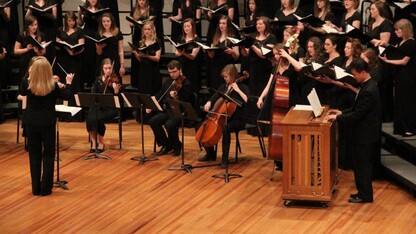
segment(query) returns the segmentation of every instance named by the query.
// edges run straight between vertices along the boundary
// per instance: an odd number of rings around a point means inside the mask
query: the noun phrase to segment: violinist
[[[96,147],[98,152],[99,153],[103,152],[105,147],[104,142],[104,136],[106,128],[104,122],[112,119],[117,116],[117,110],[113,108],[100,108],[97,110],[90,110],[87,116],[86,123],[87,130],[89,134],[92,145],[91,146],[90,153],[95,152]],[[95,81],[92,88],[92,93],[100,93],[105,94],[107,93],[117,95],[120,93],[121,86],[118,82],[117,77],[113,74],[113,63],[109,58],[105,58],[102,62],[101,67],[101,74]]]
[[[170,109],[168,104],[164,111],[158,113],[149,120],[149,124],[154,134],[157,145],[162,147],[156,154],[159,155],[164,155],[170,153],[173,149],[173,156],[178,156],[181,152],[181,143],[179,139],[178,131],[181,123],[180,117],[174,115]],[[158,101],[163,105],[167,99],[173,99],[185,102],[191,102],[192,96],[192,86],[190,82],[182,73],[182,66],[180,62],[176,60],[173,60],[167,65],[170,78],[163,83],[162,87],[155,96]],[[149,114],[152,110],[148,109],[145,111]]]
[[[250,93],[249,88],[245,84],[241,83],[236,83],[237,74],[238,74],[236,67],[232,64],[228,64],[223,68],[221,73],[224,80],[225,80],[225,84],[222,84],[217,91],[228,94],[232,98],[241,104],[241,107],[238,106],[232,115],[228,117],[226,124],[222,129],[222,148],[223,150],[221,167],[225,168],[228,157],[231,137],[231,133],[240,131],[245,128],[244,113],[244,109],[248,100]],[[198,159],[198,161],[216,161],[216,154],[213,145],[209,147],[205,147],[206,155]],[[221,96],[216,92],[211,98],[204,106],[204,111],[211,111],[215,112],[215,109],[217,105],[217,101]],[[212,106],[214,109],[211,110]]]

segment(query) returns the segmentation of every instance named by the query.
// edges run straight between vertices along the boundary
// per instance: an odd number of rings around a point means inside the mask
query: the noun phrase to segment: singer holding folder
[[[44,196],[52,194],[54,169],[56,122],[55,102],[57,98],[67,99],[72,96],[72,90],[71,83],[73,78],[73,74],[68,74],[66,78],[66,85],[63,89],[59,88],[58,83],[54,80],[51,66],[45,57],[40,56],[34,58],[33,64],[29,69],[29,75],[28,79],[23,79],[21,86],[21,95],[27,96],[27,107],[23,117],[28,139],[28,146],[32,187],[32,191],[33,195],[40,195]]]
[[[174,115],[170,108],[167,104],[164,111],[158,113],[149,120],[150,126],[154,134],[157,145],[162,147],[156,154],[159,155],[164,155],[170,153],[173,149],[173,156],[178,156],[181,152],[181,143],[179,139],[178,131],[181,123],[181,118]],[[177,60],[173,60],[167,65],[170,78],[163,83],[161,89],[156,93],[155,98],[163,105],[167,99],[173,99],[185,102],[191,102],[192,96],[192,86],[190,82],[182,73],[182,65]],[[145,111],[149,114],[152,110],[148,109]],[[165,127],[166,133],[163,127]]]

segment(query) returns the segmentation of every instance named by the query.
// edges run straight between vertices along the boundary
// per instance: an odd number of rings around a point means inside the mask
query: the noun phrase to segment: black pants
[[[36,125],[25,125],[28,139],[28,147],[30,163],[30,169],[32,184],[32,192],[34,195],[45,194],[51,194],[53,186],[54,166],[55,145],[56,133],[55,125],[40,126]]]
[[[373,190],[372,186],[373,168],[374,165],[373,158],[374,153],[379,145],[378,143],[374,143],[370,144],[352,144],[352,155],[354,176],[356,187],[358,191],[359,196],[364,199],[369,200],[373,200]]]
[[[165,111],[167,112],[162,112],[158,113],[149,120],[150,126],[155,136],[156,142],[158,146],[162,146],[175,147],[180,145],[178,131],[181,123],[181,119],[169,111]],[[163,127],[165,127],[166,133]]]
[[[222,136],[223,134],[222,141],[222,148],[223,152],[222,154],[223,160],[229,156],[229,150],[231,142],[231,133],[234,133],[243,130],[245,127],[245,123],[243,120],[239,119],[232,119],[228,121],[228,123],[223,127]],[[205,147],[208,154],[209,153],[214,152],[213,147]]]

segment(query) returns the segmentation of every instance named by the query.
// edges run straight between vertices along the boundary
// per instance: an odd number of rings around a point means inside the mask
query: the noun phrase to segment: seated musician
[[[103,152],[105,147],[104,140],[104,136],[106,129],[104,122],[110,120],[117,116],[117,110],[113,108],[100,108],[94,112],[94,108],[91,108],[87,116],[86,121],[86,125],[90,138],[92,144],[91,145],[90,153],[94,153],[96,148],[98,153]],[[110,94],[114,94],[116,95],[120,93],[121,85],[116,82],[111,81],[111,77],[113,69],[113,64],[110,58],[104,58],[101,64],[101,76],[97,77],[93,85],[91,92],[93,93]]]
[[[245,122],[243,118],[244,114],[244,108],[248,100],[250,93],[249,88],[244,84],[240,83],[236,83],[236,78],[238,73],[236,67],[232,64],[228,64],[223,68],[221,73],[225,81],[225,84],[223,84],[219,87],[218,91],[223,93],[227,93],[232,99],[242,104],[242,107],[237,106],[236,110],[234,112],[228,119],[225,125],[222,129],[222,148],[223,150],[221,167],[225,167],[228,157],[231,137],[231,133],[239,131],[245,129]],[[221,96],[216,92],[211,98],[204,106],[204,111],[208,112],[209,111],[216,112],[216,102]],[[198,161],[216,161],[216,154],[213,146],[208,147],[205,145],[206,155],[198,159]],[[203,123],[200,127],[204,127]]]
[[[170,153],[173,149],[173,156],[178,156],[181,152],[181,143],[179,139],[178,131],[181,123],[180,117],[174,115],[170,109],[168,104],[164,111],[158,113],[149,120],[150,126],[154,134],[157,145],[162,147],[156,154],[159,155],[164,155]],[[163,83],[162,87],[155,96],[158,101],[162,104],[165,104],[167,99],[174,99],[186,102],[191,102],[192,96],[192,87],[190,82],[182,73],[182,66],[180,62],[176,60],[173,60],[167,65],[170,78]],[[149,114],[152,110],[148,109],[145,111]],[[163,125],[167,131],[164,130]]]

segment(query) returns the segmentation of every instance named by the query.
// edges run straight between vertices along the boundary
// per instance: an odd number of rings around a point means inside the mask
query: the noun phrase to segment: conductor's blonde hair
[[[45,96],[53,91],[55,87],[55,82],[53,78],[52,68],[50,64],[46,58],[42,56],[39,56],[34,59],[33,63],[29,69],[29,83],[28,88],[31,92],[37,96]]]

